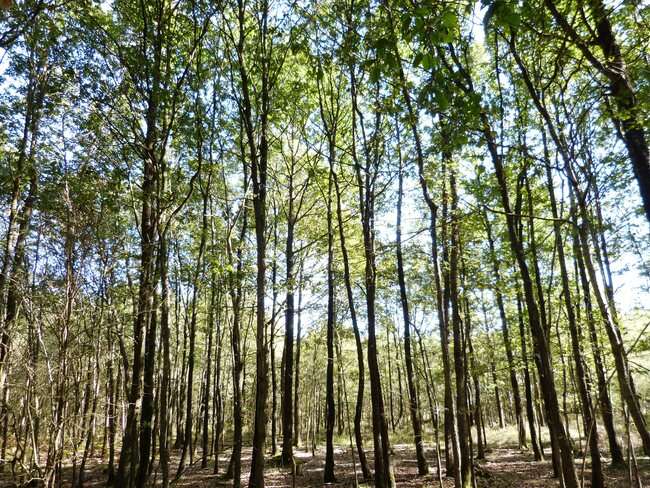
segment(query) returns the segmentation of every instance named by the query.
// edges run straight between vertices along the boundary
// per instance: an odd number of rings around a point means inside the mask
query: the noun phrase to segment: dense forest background
[[[543,469],[534,486],[639,486],[648,482],[650,383],[650,4],[637,0],[485,0],[481,2],[441,0],[116,0],[112,1],[4,0],[0,18],[0,477],[18,485],[136,487],[196,483],[248,486],[367,482],[383,488],[417,481],[434,486],[533,486],[515,474],[509,485],[494,485],[510,464],[493,462],[507,452]]]

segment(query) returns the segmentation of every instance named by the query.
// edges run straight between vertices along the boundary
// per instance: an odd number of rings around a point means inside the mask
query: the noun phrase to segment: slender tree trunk
[[[256,325],[256,358],[255,409],[253,435],[253,449],[249,485],[256,488],[264,488],[264,471],[267,430],[267,404],[269,386],[268,369],[268,348],[265,313],[266,273],[267,182],[269,93],[270,48],[267,44],[269,5],[268,0],[263,0],[261,8],[259,25],[261,40],[260,51],[261,61],[259,65],[261,86],[259,91],[260,101],[258,113],[259,122],[254,121],[249,74],[244,58],[246,19],[243,1],[238,0],[239,36],[237,50],[242,97],[240,107],[249,152],[253,193],[252,199],[255,225],[257,274],[256,279],[256,303],[255,307]]]
[[[483,115],[483,129],[495,169],[501,195],[502,204],[505,211],[509,237],[513,253],[516,258],[522,278],[527,311],[536,351],[536,360],[543,390],[546,407],[549,415],[549,426],[555,430],[559,444],[559,453],[561,457],[562,472],[567,488],[577,488],[578,484],[576,474],[571,444],[562,424],[555,386],[550,347],[540,314],[540,310],[535,295],[534,287],[521,241],[516,230],[515,219],[511,209],[506,179],[502,162],[487,121],[487,116]]]
[[[604,481],[598,441],[598,430],[591,398],[590,386],[587,377],[580,347],[580,337],[571,292],[565,258],[563,241],[561,233],[561,227],[553,185],[553,180],[550,167],[547,163],[546,169],[547,183],[554,223],[555,244],[560,268],[560,274],[566,314],[571,339],[573,358],[575,366],[578,391],[581,401],[583,422],[585,434],[589,444],[591,461],[591,483],[592,487],[604,486]],[[546,143],[545,137],[543,133],[544,143]],[[544,144],[546,153],[546,144]]]
[[[230,235],[233,229],[229,227],[229,236],[226,244],[229,263],[231,270],[228,275],[228,283],[232,309],[232,318],[231,341],[233,364],[232,370],[233,384],[233,446],[228,468],[225,477],[233,480],[233,488],[239,488],[241,481],[241,457],[243,440],[242,433],[243,429],[242,394],[243,388],[242,381],[244,362],[241,347],[242,295],[243,277],[242,272],[243,262],[242,258],[244,242],[247,230],[247,208],[245,200],[242,204],[242,222],[237,245],[236,254],[233,250]],[[244,178],[244,194],[246,194],[248,186],[248,176],[245,171]]]
[[[334,335],[335,319],[334,298],[335,292],[334,269],[334,251],[333,247],[334,235],[332,209],[333,199],[332,195],[333,189],[333,176],[336,144],[335,133],[328,131],[329,142],[328,147],[328,155],[329,171],[327,201],[327,221],[328,247],[327,270],[328,289],[327,314],[327,360],[326,383],[326,407],[327,411],[326,426],[326,456],[324,474],[324,483],[332,483],[336,481],[334,470],[334,450],[333,441],[335,422],[334,379]],[[323,112],[322,117],[326,121],[326,116]]]
[[[284,348],[283,360],[284,372],[282,402],[282,433],[283,437],[282,448],[282,460],[286,463],[292,462],[293,458],[294,424],[293,379],[294,355],[293,351],[294,339],[294,319],[295,315],[294,304],[294,259],[294,238],[295,216],[293,188],[294,171],[292,166],[289,177],[289,186],[287,222],[287,232],[285,252],[286,266],[286,298],[285,321]]]
[[[158,297],[155,290],[156,284],[154,284],[154,288],[151,313],[148,326],[145,333],[144,369],[143,380],[143,388],[141,414],[140,420],[139,461],[136,474],[135,485],[138,488],[144,488],[147,482],[149,474],[149,467],[153,450],[152,446],[153,434],[154,394],[155,353],[158,319],[157,309],[158,307]]]
[[[391,429],[394,434],[395,432],[395,428],[394,401],[393,389],[392,358],[390,344],[390,332],[389,327],[387,327],[386,334],[386,351],[388,371],[388,383],[387,390],[389,402],[390,419]]]
[[[339,237],[344,268],[344,279],[346,290],[348,305],[355,339],[358,371],[359,375],[358,379],[357,392],[354,420],[354,434],[360,465],[364,479],[369,479],[372,475],[368,464],[363,445],[363,438],[361,428],[361,424],[363,412],[363,405],[365,385],[365,368],[362,342],[358,324],[350,274],[349,258],[346,244],[341,201],[341,190],[336,172],[333,176],[335,186],[337,201],[337,218],[339,233]]]
[[[403,188],[403,173],[401,153],[399,155],[400,165],[398,177],[398,190],[396,236],[397,269],[400,292],[400,299],[402,310],[404,325],[404,354],[406,367],[410,414],[414,435],[414,441],[416,449],[416,456],[419,476],[426,475],[429,471],[425,457],[422,441],[422,424],[420,408],[416,390],[411,351],[411,324],[403,262],[402,241],[402,228],[401,224],[402,218]]]
[[[163,488],[168,488],[170,483],[169,474],[169,456],[170,422],[171,416],[169,410],[169,394],[171,375],[170,340],[169,315],[169,294],[167,237],[165,233],[162,233],[159,238],[160,247],[158,261],[161,289],[161,296],[160,300],[161,304],[160,316],[161,332],[161,339],[163,350],[163,367],[161,384],[160,389],[159,410],[160,420],[159,439],[160,461],[162,472],[162,484]]]
[[[193,461],[194,450],[192,445],[193,413],[193,401],[196,336],[199,294],[204,266],[204,257],[207,240],[208,223],[209,196],[212,174],[210,171],[206,185],[202,192],[203,197],[202,216],[202,223],[198,254],[196,260],[196,266],[193,275],[192,283],[193,287],[192,291],[191,314],[189,332],[189,349],[187,361],[188,365],[187,374],[187,392],[186,396],[184,436],[179,464],[175,478],[178,480],[184,472],[188,455],[189,455],[190,465]],[[203,147],[200,134],[198,152],[200,166]]]
[[[109,351],[109,355],[106,367],[107,383],[107,425],[108,458],[107,473],[107,485],[110,486],[114,483],[115,473],[114,465],[115,455],[115,441],[117,426],[116,418],[117,414],[117,396],[118,386],[115,377],[113,343],[111,337],[112,333],[111,329],[112,323],[107,329],[107,343]],[[111,305],[110,300],[108,300],[109,308]],[[118,377],[119,375],[119,367],[118,369]]]
[[[473,345],[469,301],[466,296],[464,300],[465,332],[466,341],[469,353],[470,369],[474,387],[474,416],[477,433],[477,460],[485,459],[485,442],[482,429],[483,418],[480,385],[479,376],[476,363],[475,352]]]
[[[376,318],[376,273],[374,231],[374,187],[372,183],[378,170],[380,153],[377,147],[370,147],[364,137],[364,150],[365,162],[363,168],[356,152],[356,128],[359,111],[357,104],[357,85],[354,67],[350,66],[352,107],[353,117],[352,124],[353,158],[359,193],[359,205],[363,232],[365,269],[365,284],[368,330],[368,360],[371,390],[373,437],[375,460],[375,484],[376,488],[395,487],[395,481],[392,464],[385,407],[377,355]],[[381,124],[381,112],[376,110],[374,126],[376,132]]]
[[[203,408],[202,448],[202,459],[201,466],[203,470],[207,467],[207,460],[209,456],[209,431],[210,409],[211,379],[212,357],[215,309],[217,305],[216,290],[215,277],[213,276],[211,287],[211,292],[208,316],[208,321],[206,363],[205,384],[202,409]]]
[[[45,474],[46,486],[50,488],[61,483],[63,451],[64,447],[66,421],[65,414],[67,403],[67,391],[69,368],[68,348],[70,341],[70,329],[76,284],[75,283],[75,243],[73,239],[72,218],[72,204],[69,200],[68,188],[66,183],[67,222],[65,232],[64,250],[65,254],[65,298],[64,309],[60,319],[59,330],[59,362],[56,379],[55,396],[55,403],[53,411],[52,435],[48,452]]]
[[[591,347],[595,366],[598,385],[598,404],[608,438],[612,466],[617,467],[624,467],[626,463],[615,429],[612,403],[610,398],[603,360],[598,339],[592,307],[590,286],[585,269],[578,239],[578,233],[574,230],[573,235],[573,251],[575,256],[583,294],[583,299],[587,324],[588,324]]]
[[[470,433],[466,381],[465,354],[462,338],[461,307],[460,296],[458,288],[459,284],[458,270],[460,238],[459,227],[458,198],[456,188],[456,178],[454,169],[450,169],[451,211],[450,271],[450,293],[452,313],[453,341],[456,388],[456,413],[458,425],[458,441],[459,439],[462,486],[468,488],[473,487],[473,475],[469,439]]]
[[[505,308],[503,293],[502,289],[503,283],[500,270],[500,262],[497,257],[494,239],[492,233],[492,226],[486,214],[483,215],[486,222],[486,228],[491,257],[496,284],[494,290],[501,323],[502,334],[503,334],[511,386],[513,392],[515,411],[517,420],[519,448],[522,449],[526,447],[526,437],[525,422],[522,405],[520,389],[516,373],[515,362],[512,345],[509,334],[509,328]]]
[[[492,359],[490,361],[490,367],[495,398],[495,404],[499,421],[499,428],[503,429],[505,427],[504,412],[501,399],[501,396],[496,369],[496,364],[492,355]]]
[[[298,283],[298,306],[297,315],[298,313],[296,340],[295,371],[294,396],[293,407],[294,405],[293,426],[293,446],[297,448],[300,444],[300,404],[299,399],[300,377],[301,336],[302,320],[301,322],[302,310],[302,298],[303,276],[303,264],[301,260]]]

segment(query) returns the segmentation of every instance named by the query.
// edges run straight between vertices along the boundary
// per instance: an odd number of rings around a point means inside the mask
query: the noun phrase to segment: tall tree
[[[404,324],[404,354],[406,366],[409,402],[418,466],[418,474],[423,475],[428,474],[428,468],[424,454],[424,450],[422,442],[422,435],[421,416],[415,383],[411,350],[411,336],[410,315],[404,270],[402,246],[402,216],[404,171],[398,136],[398,156],[399,160],[397,212],[396,233],[396,250],[398,279],[400,292],[400,299]]]

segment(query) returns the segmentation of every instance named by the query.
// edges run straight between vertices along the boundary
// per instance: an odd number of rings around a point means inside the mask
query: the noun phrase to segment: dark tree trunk
[[[455,170],[450,169],[451,213],[450,268],[450,293],[452,316],[454,361],[456,388],[456,412],[458,427],[458,440],[461,454],[460,461],[462,486],[468,488],[473,487],[473,474],[469,441],[470,434],[468,405],[466,384],[465,352],[462,338],[461,307],[459,288],[459,279],[458,272],[460,237],[459,230],[458,198],[456,188],[456,181]]]
[[[485,441],[483,437],[483,417],[480,386],[480,382],[476,364],[475,355],[471,334],[472,334],[468,300],[465,297],[465,332],[469,355],[471,374],[474,386],[474,420],[477,432],[477,454],[476,459],[485,459]]]
[[[257,277],[256,278],[256,302],[255,306],[256,326],[256,361],[255,410],[253,434],[253,450],[249,482],[250,487],[264,488],[264,472],[267,429],[267,404],[269,385],[268,348],[265,313],[266,272],[267,182],[269,106],[270,48],[267,43],[269,8],[269,0],[264,0],[259,16],[261,42],[260,81],[258,121],[254,120],[251,96],[251,83],[244,59],[244,47],[246,40],[246,15],[242,0],[238,1],[239,36],[237,48],[242,95],[240,109],[245,130],[249,154],[253,192],[252,200],[255,225]]]
[[[612,404],[609,392],[601,350],[595,325],[589,280],[586,273],[578,239],[577,233],[574,229],[573,236],[573,249],[583,294],[582,298],[584,303],[586,319],[588,326],[591,346],[596,372],[598,387],[598,404],[608,438],[609,448],[613,467],[624,467],[626,463],[615,429]]]
[[[375,459],[375,484],[376,488],[395,487],[395,480],[392,465],[388,429],[377,354],[376,319],[376,272],[374,234],[374,208],[375,198],[374,181],[379,167],[381,152],[376,146],[378,139],[373,137],[371,143],[364,137],[363,144],[364,162],[363,167],[355,150],[357,139],[356,134],[357,116],[360,110],[357,104],[357,83],[354,67],[350,67],[351,85],[353,141],[353,158],[359,194],[359,206],[363,232],[365,271],[364,269],[368,328],[368,359],[371,393],[373,436]],[[376,110],[374,116],[374,130],[379,131],[381,124],[381,112]]]
[[[414,436],[414,441],[416,449],[416,456],[418,467],[418,472],[421,476],[428,473],[428,467],[424,454],[424,450],[422,442],[422,424],[420,408],[416,390],[411,349],[411,329],[410,316],[403,262],[401,220],[402,222],[403,182],[403,172],[401,154],[399,155],[400,167],[398,177],[399,184],[398,189],[396,239],[397,269],[400,292],[400,299],[404,324],[404,354],[406,366],[407,380],[409,399],[409,405]]]
[[[194,450],[192,445],[193,413],[193,401],[196,334],[199,296],[204,266],[204,257],[207,240],[208,224],[209,195],[212,175],[210,171],[205,188],[202,188],[203,201],[202,212],[202,223],[198,254],[192,281],[192,299],[189,335],[189,349],[187,361],[188,365],[187,374],[187,392],[185,410],[185,416],[184,437],[181,454],[175,479],[179,479],[184,471],[188,454],[191,465],[193,461]],[[198,149],[199,159],[199,169],[201,164],[202,145],[200,136]]]
[[[599,447],[598,432],[591,396],[591,390],[582,356],[582,352],[580,348],[580,339],[567,268],[565,259],[564,244],[561,233],[561,226],[556,202],[550,165],[548,163],[546,167],[547,185],[550,199],[552,214],[554,220],[553,225],[555,237],[555,244],[560,270],[560,274],[566,314],[571,339],[573,358],[575,367],[577,386],[581,401],[584,432],[589,444],[591,463],[591,487],[604,487],[604,481]],[[545,157],[547,157],[546,141],[544,132],[543,135]]]
[[[141,239],[140,273],[137,312],[134,324],[134,334],[133,338],[134,350],[133,362],[130,373],[131,384],[128,396],[128,404],[127,419],[123,437],[115,483],[119,487],[130,487],[135,481],[135,473],[138,458],[136,449],[138,432],[136,405],[141,396],[142,386],[143,350],[144,346],[143,339],[144,332],[149,323],[152,306],[155,254],[156,219],[154,213],[155,183],[157,179],[156,165],[150,157],[146,157],[144,166],[142,190]],[[149,111],[155,111],[152,106]]]
[[[294,399],[293,403],[294,409],[293,424],[293,443],[294,447],[300,446],[300,405],[299,398],[300,376],[301,331],[302,325],[301,317],[302,313],[302,301],[303,273],[303,265],[301,260],[298,284],[298,312],[296,343],[295,368]]]
[[[486,214],[483,215],[486,222],[487,235],[490,248],[490,252],[496,284],[494,290],[501,323],[502,333],[503,334],[511,386],[513,392],[516,420],[517,418],[519,448],[522,449],[526,446],[526,439],[525,422],[522,405],[520,389],[516,373],[515,362],[512,345],[509,334],[509,328],[506,314],[502,287],[504,286],[500,270],[500,262],[496,254],[494,238],[492,234],[492,226]]]
[[[354,434],[360,465],[364,479],[369,479],[372,475],[368,464],[363,445],[363,438],[361,428],[365,383],[365,371],[363,349],[357,318],[350,274],[349,258],[346,243],[341,201],[341,191],[336,173],[333,174],[337,200],[337,220],[339,232],[339,238],[340,242],[344,268],[344,279],[346,290],[348,305],[355,338],[358,372],[359,372],[357,394],[354,419]]]
[[[152,430],[154,407],[154,376],[156,335],[158,320],[157,308],[158,302],[157,294],[155,290],[156,285],[154,282],[154,294],[152,302],[152,308],[148,327],[146,331],[142,403],[140,421],[139,461],[134,485],[138,488],[143,488],[147,482],[149,473],[149,465],[151,460],[152,452],[153,428]]]
[[[242,222],[236,248],[234,251],[230,236],[233,230],[229,222],[228,240],[226,244],[228,260],[231,270],[228,274],[228,286],[232,309],[232,316],[231,343],[233,362],[232,372],[233,384],[233,447],[225,478],[233,480],[233,488],[239,488],[241,483],[241,457],[243,441],[242,382],[242,375],[244,363],[241,347],[242,297],[243,276],[242,272],[243,262],[242,257],[244,243],[247,231],[247,223],[248,214],[246,201],[244,201],[241,208],[242,216]],[[248,192],[248,176],[245,169],[244,176],[244,195]]]
[[[517,261],[523,284],[525,301],[536,352],[536,360],[541,381],[546,407],[549,417],[549,425],[556,433],[558,439],[562,473],[567,488],[577,488],[578,484],[577,480],[571,443],[563,427],[556,392],[554,375],[551,358],[551,350],[540,314],[540,310],[535,295],[534,286],[526,260],[523,246],[516,229],[515,218],[511,208],[504,168],[488,123],[487,116],[483,115],[483,131],[486,138],[499,185],[502,203],[505,212],[511,246]]]
[[[163,366],[160,390],[159,410],[160,420],[159,439],[160,461],[162,472],[162,488],[168,488],[170,483],[169,468],[170,454],[169,449],[170,427],[169,394],[171,378],[170,336],[169,319],[169,293],[167,236],[163,232],[159,238],[160,247],[159,249],[158,264],[161,287],[161,308],[160,312],[161,338],[163,349]]]
[[[326,456],[324,474],[324,483],[332,483],[336,481],[334,473],[334,453],[333,440],[335,424],[334,379],[334,334],[335,320],[334,297],[335,293],[334,270],[334,251],[333,247],[334,235],[332,209],[333,176],[336,144],[335,133],[328,131],[329,142],[328,149],[329,174],[327,200],[327,226],[328,244],[327,271],[328,289],[327,312],[327,360],[326,383]],[[322,116],[325,123],[326,116],[323,112]]]
[[[204,393],[202,401],[203,416],[202,439],[202,458],[201,465],[202,469],[206,468],[209,455],[210,442],[209,436],[210,404],[212,364],[212,356],[214,328],[215,309],[217,305],[216,290],[217,286],[215,282],[215,277],[213,276],[211,287],[211,292],[208,319],[206,363],[205,382]]]
[[[295,213],[294,205],[293,184],[294,172],[292,166],[289,177],[289,187],[287,221],[287,232],[285,252],[286,266],[286,296],[285,325],[283,362],[284,370],[282,402],[282,460],[286,463],[292,462],[293,458],[294,425],[293,378],[294,356],[293,352],[294,340],[294,318],[295,314],[294,303],[294,241]]]

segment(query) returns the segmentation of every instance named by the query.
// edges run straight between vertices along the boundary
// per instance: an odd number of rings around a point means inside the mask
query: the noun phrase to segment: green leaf
[[[516,12],[513,12],[508,16],[507,21],[510,26],[519,26],[521,23],[521,18],[520,14]]]
[[[458,26],[458,21],[456,15],[452,12],[445,12],[441,17],[441,24],[446,28],[450,29],[454,28]]]
[[[387,48],[389,44],[389,42],[387,38],[380,38],[376,40],[374,45],[375,49],[377,49],[378,52],[383,53]]]
[[[446,44],[452,42],[454,39],[454,31],[450,30],[446,30],[445,32],[441,33],[440,38],[440,42]]]
[[[369,75],[369,79],[370,83],[375,83],[380,80],[381,74],[381,69],[379,66],[375,66],[371,68]]]
[[[446,95],[442,92],[434,89],[434,95],[439,109],[443,111],[447,109],[449,106],[449,100]]]
[[[387,52],[384,58],[386,65],[392,69],[396,69],[398,65],[397,61],[395,57],[391,52]]]
[[[434,65],[434,58],[429,53],[425,53],[423,56],[421,66],[422,64],[422,68],[426,70],[430,70]]]

